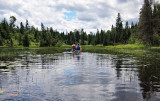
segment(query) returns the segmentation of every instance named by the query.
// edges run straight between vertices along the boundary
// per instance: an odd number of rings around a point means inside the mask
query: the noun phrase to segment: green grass
[[[131,44],[125,44],[127,45],[123,45],[109,46],[101,46],[103,45],[94,46],[88,45],[82,46],[82,50],[84,51],[96,53],[112,54],[127,54],[138,55],[142,55],[147,51],[144,51],[148,49],[143,45]]]
[[[67,45],[63,45],[60,47],[40,47],[36,46],[28,47],[24,47],[20,46],[16,47],[0,47],[0,60],[11,60],[20,55],[21,54],[33,53],[40,54],[51,54],[60,53],[67,50],[67,49],[71,49],[72,46]]]
[[[124,45],[109,46],[106,46],[106,48],[109,48],[114,49],[112,48],[117,49],[128,49],[133,50],[137,49],[135,50],[139,49],[143,49],[147,48],[143,45],[131,44],[126,44]]]
[[[145,52],[160,52],[160,47],[145,47],[144,45],[132,44],[127,44],[123,45],[124,44],[120,45],[111,46],[95,45],[97,46],[89,45],[82,45],[82,51],[85,52],[99,53],[110,54],[117,54],[115,55],[122,54],[126,54],[138,56],[142,56],[143,55],[147,53]],[[25,54],[23,53],[33,52],[39,54],[54,54],[54,53],[66,51],[67,49],[70,50],[71,50],[72,46],[70,45],[63,44],[62,46],[58,47],[41,47],[34,45],[33,45],[29,47],[25,47],[21,46],[15,47],[10,48],[3,46],[0,47],[0,57],[5,57],[5,56],[9,57],[16,56],[19,54]]]

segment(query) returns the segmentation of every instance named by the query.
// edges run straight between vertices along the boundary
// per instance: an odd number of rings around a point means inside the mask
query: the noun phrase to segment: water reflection
[[[40,55],[36,54],[24,54],[23,56],[15,58],[13,61],[0,61],[0,63],[4,63],[8,64],[6,69],[0,69],[0,99],[3,101],[13,100],[18,101],[16,100],[23,101],[25,100],[30,101],[37,101],[35,100],[44,101],[75,101],[79,100],[86,101],[144,101],[142,100],[158,101],[160,100],[159,95],[160,87],[160,83],[159,74],[158,68],[151,68],[151,65],[147,66],[141,65],[141,61],[134,58],[129,57],[105,54],[87,53],[82,53],[78,55],[74,54],[70,52],[63,52],[65,53],[49,54],[44,54]]]

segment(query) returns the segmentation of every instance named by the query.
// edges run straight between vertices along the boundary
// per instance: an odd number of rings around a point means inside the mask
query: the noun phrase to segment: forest
[[[29,20],[28,22],[27,18],[25,23],[21,22],[20,25],[15,25],[16,19],[17,21],[16,17],[12,16],[10,18],[8,22],[5,17],[1,22],[0,20],[0,46],[6,46],[10,47],[25,46],[23,47],[36,46],[44,47],[53,46],[61,46],[62,44],[66,44],[70,45],[75,43],[79,43],[82,45],[96,45],[101,44],[105,46],[109,45],[126,44],[135,44],[135,43],[148,45],[153,46],[159,46],[160,44],[160,4],[158,3],[153,3],[149,0],[144,0],[144,3],[140,11],[139,22],[129,24],[127,20],[124,25],[120,13],[117,14],[116,23],[116,24],[112,26],[110,30],[106,31],[102,29],[97,29],[96,33],[89,32],[91,33],[87,33],[82,29],[75,29],[74,31],[66,32],[60,32],[55,29],[51,27],[50,28],[46,27],[42,22],[41,25],[41,29],[35,28],[34,25],[29,25]]]

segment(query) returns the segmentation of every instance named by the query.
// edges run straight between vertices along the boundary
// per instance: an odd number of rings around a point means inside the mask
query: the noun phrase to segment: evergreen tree
[[[88,42],[88,45],[90,45],[92,40],[92,34],[91,32],[88,36],[88,40],[87,38]]]
[[[1,26],[0,30],[2,38],[6,39],[10,39],[11,37],[9,33],[9,27],[8,23],[5,18],[4,19],[1,23],[1,24],[0,28]]]
[[[11,16],[10,19],[10,30],[13,34],[14,32],[14,30],[16,19],[14,16]]]
[[[81,33],[81,45],[84,45],[85,43],[85,34],[82,28]]]
[[[0,34],[0,46],[3,46],[3,39]]]
[[[24,34],[24,26],[22,22],[20,24],[20,32],[23,36]]]
[[[45,42],[46,38],[46,34],[45,25],[44,27],[43,23],[41,23],[41,28],[42,34],[42,38]]]
[[[26,18],[26,22],[25,29],[28,30],[29,30],[29,24],[27,19]]]
[[[115,40],[116,38],[115,42],[117,42],[117,43],[121,41],[122,39],[122,33],[123,27],[120,14],[119,12],[116,20],[116,33]]]
[[[100,43],[103,44],[105,31],[101,29],[100,36]]]
[[[73,32],[71,30],[70,35],[70,40],[71,44],[74,44],[75,42],[75,37]]]
[[[140,13],[139,26],[139,37],[144,43],[148,43],[152,44],[153,36],[153,29],[152,16],[152,12],[151,1],[149,0],[144,0],[144,4],[142,8]]]
[[[131,25],[131,29],[134,29],[134,23],[132,21]]]
[[[52,27],[50,29],[51,36],[54,38],[55,38],[55,34]]]
[[[100,34],[98,29],[97,28],[96,39],[96,44],[95,42],[96,46],[98,44],[100,44]]]
[[[29,41],[28,34],[25,34],[23,40],[23,46],[25,47],[29,47]]]

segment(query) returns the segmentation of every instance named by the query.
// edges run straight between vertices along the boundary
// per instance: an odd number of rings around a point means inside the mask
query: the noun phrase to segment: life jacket
[[[76,49],[75,45],[74,47],[73,45],[73,49]]]
[[[80,50],[80,46],[77,46],[77,50]]]

